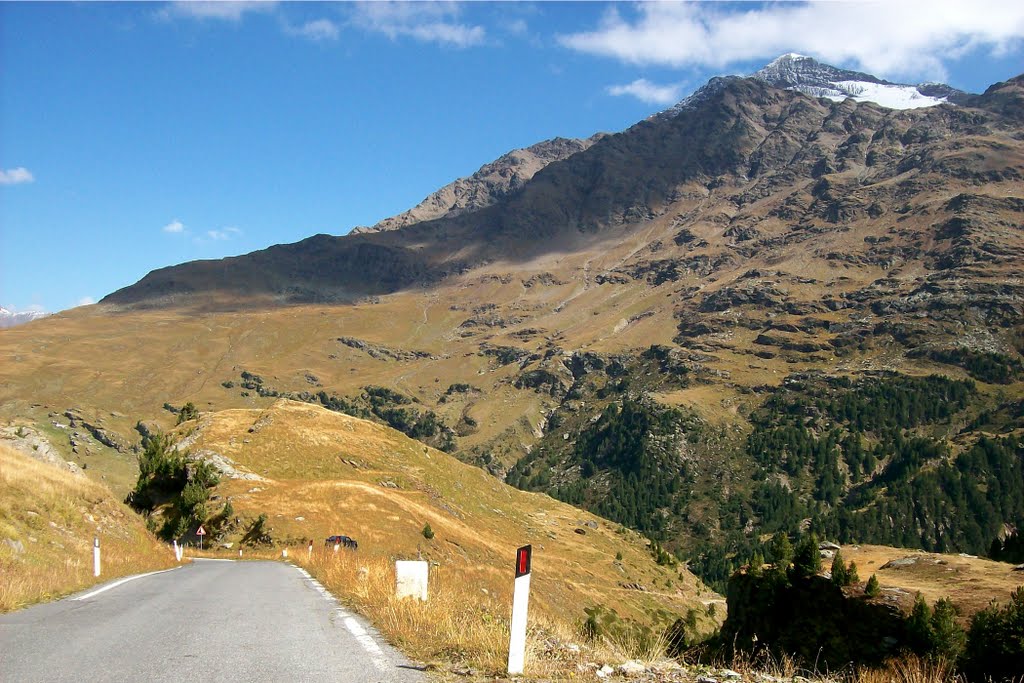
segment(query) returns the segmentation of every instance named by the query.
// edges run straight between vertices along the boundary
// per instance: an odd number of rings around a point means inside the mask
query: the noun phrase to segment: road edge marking
[[[386,671],[390,668],[388,660],[383,650],[372,634],[359,623],[354,616],[342,607],[336,597],[327,590],[321,583],[302,567],[296,565],[292,565],[306,580],[312,588],[318,592],[326,601],[334,605],[334,611],[348,630],[364,650],[368,653],[375,668],[382,672]]]
[[[125,577],[96,590],[81,596],[71,598],[72,601],[83,601],[131,581],[149,576],[173,571],[181,567],[173,567],[173,568],[140,574]]]

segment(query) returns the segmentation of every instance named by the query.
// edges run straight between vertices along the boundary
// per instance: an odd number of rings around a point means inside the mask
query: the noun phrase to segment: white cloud
[[[409,37],[422,42],[433,42],[453,47],[464,48],[482,44],[487,36],[483,26],[460,23],[456,21],[460,11],[459,5],[452,2],[383,2],[361,2],[353,5],[352,24],[361,29],[382,34],[393,40],[403,37]]]
[[[158,12],[159,17],[167,19],[174,17],[184,17],[202,20],[221,20],[238,22],[246,13],[272,11],[277,3],[271,0],[262,1],[242,0],[220,0],[216,1],[194,0],[183,0],[169,3]]]
[[[80,298],[76,304],[76,306],[85,306],[95,304],[96,300],[92,297],[88,296]]]
[[[162,230],[167,233],[180,233],[184,232],[185,228],[184,224],[179,220],[175,219],[170,223],[164,226]]]
[[[236,227],[229,226],[218,230],[211,230],[207,231],[206,236],[209,240],[216,241],[226,241],[237,235],[241,234],[242,231]]]
[[[607,91],[612,96],[632,96],[648,104],[666,105],[677,103],[681,98],[683,88],[679,85],[658,85],[642,78],[625,85],[608,86]]]
[[[34,182],[34,176],[29,170],[23,167],[18,167],[8,170],[0,169],[0,185],[10,185],[28,183]]]
[[[611,57],[630,64],[720,68],[740,62],[771,58],[792,51],[808,54],[832,63],[847,65],[885,76],[944,77],[944,61],[958,58],[975,49],[987,49],[995,53],[1004,52],[1024,37],[1024,4],[993,0],[936,0],[928,2],[910,0],[898,2],[845,2],[769,3],[730,11],[715,3],[687,3],[651,2],[634,6],[626,19],[615,8],[607,11],[598,29],[558,36],[558,42],[569,48],[589,54]]]
[[[288,35],[304,38],[315,41],[336,40],[339,36],[339,28],[337,24],[328,19],[317,19],[305,23],[299,26],[293,26],[285,23],[284,30]]]
[[[505,29],[510,33],[516,35],[525,35],[528,31],[529,27],[526,21],[522,17],[508,22],[505,25]]]

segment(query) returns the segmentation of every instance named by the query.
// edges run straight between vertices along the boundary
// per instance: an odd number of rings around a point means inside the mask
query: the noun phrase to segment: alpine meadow
[[[526,676],[530,680],[755,681],[1024,681],[1024,74],[971,94],[941,83],[898,83],[789,52],[748,76],[718,75],[677,103],[620,131],[550,139],[504,154],[396,216],[338,235],[319,234],[243,254],[164,266],[90,304],[0,328],[0,609],[14,610],[89,586],[89,543],[97,532],[119,557],[116,574],[175,566],[172,543],[187,543],[190,557],[288,561],[300,567],[437,680],[489,680],[506,675],[515,551],[533,546]],[[423,603],[394,596],[396,559],[428,564],[430,597]]]

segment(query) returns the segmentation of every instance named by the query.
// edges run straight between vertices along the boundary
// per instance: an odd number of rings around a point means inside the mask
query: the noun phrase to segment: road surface
[[[114,581],[60,601],[0,616],[0,681],[120,681],[275,681],[424,682],[427,676],[390,646],[362,620],[337,604],[316,582],[294,566],[276,562],[241,562],[198,560],[177,569],[143,576],[121,583]]]

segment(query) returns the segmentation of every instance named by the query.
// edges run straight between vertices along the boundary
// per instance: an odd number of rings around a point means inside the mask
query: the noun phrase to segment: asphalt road
[[[386,643],[365,621],[341,607],[313,580],[293,566],[275,562],[196,561],[178,569],[144,576],[122,583],[112,582],[57,602],[39,605],[0,617],[0,681],[88,681],[292,681],[423,682],[427,676]]]

